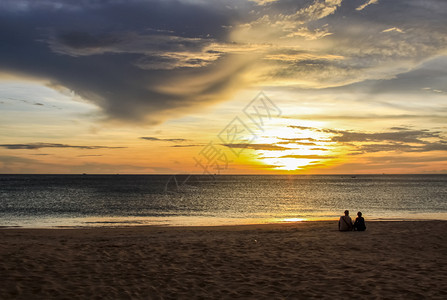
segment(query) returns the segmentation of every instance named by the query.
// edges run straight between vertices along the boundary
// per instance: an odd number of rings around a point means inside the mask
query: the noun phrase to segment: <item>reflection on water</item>
[[[138,226],[212,226],[261,224],[284,223],[295,223],[309,221],[330,221],[337,222],[338,218],[311,217],[307,218],[230,218],[208,217],[191,217],[186,216],[182,217],[107,217],[71,218],[51,218],[47,217],[37,218],[16,218],[8,220],[2,220],[0,227],[13,228],[19,227],[22,228],[49,228],[53,227],[62,228],[95,227],[115,227]],[[401,217],[391,216],[393,217],[378,217],[372,216],[366,219],[367,221],[378,221],[427,220],[447,220],[447,213],[439,213],[437,214],[412,214]]]
[[[167,190],[166,186],[172,176],[117,176],[89,175],[85,176],[67,175],[0,175],[0,226],[50,227],[55,226],[115,226],[160,225],[180,226],[266,223],[275,222],[296,222],[308,220],[337,220],[345,209],[349,209],[354,217],[357,211],[362,211],[366,220],[423,219],[447,219],[447,175],[410,175],[340,176],[217,176],[215,180],[200,180],[200,176],[191,176],[183,189]]]
[[[304,221],[307,219],[299,218],[283,218],[285,219],[280,219],[280,221],[287,222],[297,222]]]

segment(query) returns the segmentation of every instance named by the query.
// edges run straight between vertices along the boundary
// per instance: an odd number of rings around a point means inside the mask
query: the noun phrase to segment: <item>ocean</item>
[[[156,225],[212,225],[285,222],[307,220],[336,220],[347,208],[354,219],[357,211],[361,211],[366,220],[415,220],[438,219],[447,220],[447,175],[332,175],[328,176],[318,175],[220,175],[216,176],[186,175],[0,175],[0,227],[73,227]]]

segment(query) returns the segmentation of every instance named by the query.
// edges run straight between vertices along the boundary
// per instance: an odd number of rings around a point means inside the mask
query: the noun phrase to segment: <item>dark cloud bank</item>
[[[230,24],[233,16],[215,2],[214,6],[183,1],[49,1],[5,1],[0,2],[0,72],[14,74],[48,81],[51,86],[67,88],[85,99],[98,105],[112,119],[128,121],[157,123],[197,105],[222,101],[222,97],[231,93],[237,84],[239,71],[247,66],[247,61],[234,61],[231,55],[223,55],[218,51],[209,50],[205,47],[220,40],[225,40],[227,32],[224,26]]]

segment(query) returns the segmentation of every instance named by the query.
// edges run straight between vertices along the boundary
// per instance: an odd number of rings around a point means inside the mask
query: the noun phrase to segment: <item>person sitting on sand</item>
[[[360,212],[358,212],[357,215],[358,216],[355,221],[354,226],[354,230],[360,231],[364,231],[366,230],[366,226],[364,218],[362,217],[362,213]]]
[[[344,214],[346,215],[340,217],[338,225],[339,229],[339,231],[352,231],[353,227],[352,219],[350,218],[349,214],[349,210],[345,210]]]

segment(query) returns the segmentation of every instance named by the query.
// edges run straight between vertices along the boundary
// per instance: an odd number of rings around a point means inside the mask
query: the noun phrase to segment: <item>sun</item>
[[[317,127],[306,125],[281,126],[277,124],[266,129],[261,136],[256,142],[262,144],[275,145],[278,149],[260,150],[257,151],[259,161],[263,164],[272,167],[270,169],[288,171],[296,171],[308,168],[314,165],[323,163],[333,158],[332,151],[333,146],[327,133],[317,130]]]
[[[276,153],[273,155],[278,155],[278,157],[265,157],[261,158],[262,163],[266,164],[264,165],[269,165],[274,167],[274,169],[279,170],[292,171],[301,169],[319,161],[318,159],[305,159],[289,158],[285,158],[281,156],[283,154]]]

